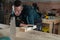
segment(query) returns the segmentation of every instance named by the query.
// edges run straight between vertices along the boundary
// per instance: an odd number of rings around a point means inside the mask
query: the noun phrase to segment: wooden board
[[[28,32],[20,32],[20,28],[18,26],[16,29],[16,40],[60,40],[60,35],[53,34],[49,33],[42,32],[33,30]],[[8,29],[4,29],[3,33],[5,31],[10,33],[9,27]]]

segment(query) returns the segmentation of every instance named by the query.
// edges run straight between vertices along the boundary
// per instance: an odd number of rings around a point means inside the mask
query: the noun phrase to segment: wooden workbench
[[[53,34],[47,33],[42,32],[33,30],[28,32],[21,32],[20,33],[19,28],[17,28],[16,35],[17,38],[20,38],[17,40],[60,40],[60,35]]]
[[[18,31],[21,29],[18,27],[16,27],[16,33],[15,37],[16,35],[16,40],[60,40],[60,35],[59,35],[48,33],[38,31],[32,30],[28,32],[22,32]],[[6,37],[6,35],[9,36],[10,32],[10,28],[5,28],[7,29],[0,29],[0,33],[1,32],[5,34]],[[6,25],[5,24],[5,26],[6,26]]]
[[[42,23],[50,24],[49,25],[49,32],[52,33],[52,30],[55,24],[60,23],[60,17],[56,17],[55,19],[42,19]]]
[[[17,26],[16,30],[16,34],[15,37],[16,35],[16,40],[60,40],[60,35],[53,34],[41,32],[39,31],[32,30],[28,32],[22,32],[18,31],[20,30]],[[7,33],[6,34],[10,33],[10,28],[6,29],[1,30],[4,32],[4,35],[6,31]]]

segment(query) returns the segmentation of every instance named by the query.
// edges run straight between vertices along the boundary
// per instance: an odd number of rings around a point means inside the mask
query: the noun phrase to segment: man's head
[[[21,13],[23,9],[21,1],[17,0],[15,1],[14,2],[14,11],[16,16],[19,16]]]
[[[38,10],[36,11],[39,11],[39,7],[38,7],[37,3],[33,3],[32,6],[36,9]]]

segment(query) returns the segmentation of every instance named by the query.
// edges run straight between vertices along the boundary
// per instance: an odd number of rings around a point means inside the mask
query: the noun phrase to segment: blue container
[[[8,37],[0,37],[0,40],[10,40],[10,38]]]

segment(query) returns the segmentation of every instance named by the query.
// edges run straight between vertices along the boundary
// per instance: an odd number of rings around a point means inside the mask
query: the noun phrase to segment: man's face
[[[19,16],[21,13],[23,9],[23,7],[21,6],[17,6],[19,7],[14,7],[14,11],[16,16]]]

